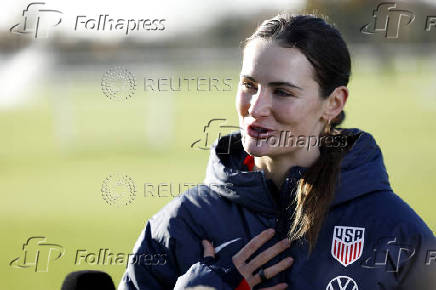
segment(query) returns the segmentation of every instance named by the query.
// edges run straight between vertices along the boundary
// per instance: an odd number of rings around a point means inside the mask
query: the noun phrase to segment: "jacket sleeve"
[[[242,290],[249,290],[250,288],[238,270],[232,265],[223,267],[217,263],[212,264],[201,261],[192,265],[190,269],[182,276],[178,278],[174,290],[180,290],[199,287],[202,289],[216,289],[229,290],[233,289]]]
[[[178,277],[183,275],[189,268],[193,264],[198,262],[203,252],[202,246],[200,241],[202,237],[206,236],[200,225],[194,226],[195,221],[193,221],[188,209],[189,201],[184,194],[173,199],[147,221],[146,225],[136,242],[125,272],[119,284],[118,289],[122,290],[143,289],[151,289],[155,290],[164,289],[173,289]]]
[[[427,290],[436,289],[436,239],[432,232],[428,229],[422,234],[415,236],[414,241],[413,254],[404,266],[401,272],[400,277],[401,282],[399,290],[415,290],[413,289]],[[407,250],[403,252],[407,253]]]
[[[205,290],[208,289],[217,289],[228,290],[235,289],[230,287],[218,274],[202,262],[198,262],[192,265],[190,269],[182,276],[179,277],[173,290],[182,290],[190,288],[200,287]]]
[[[192,268],[193,265],[202,260],[204,250],[201,243],[202,239],[213,240],[198,218],[202,214],[198,210],[206,211],[212,204],[204,187],[195,187],[172,200],[148,220],[145,227],[137,240],[133,249],[131,259],[128,263],[126,270],[118,286],[118,290],[149,289],[157,290],[162,289],[173,289],[179,277],[183,276],[192,278],[197,277],[198,281],[208,280],[211,276],[205,277],[204,273],[215,274],[213,273],[205,272],[206,268],[199,272],[196,267]],[[217,278],[210,285],[221,287],[223,282]],[[219,261],[227,265],[228,261],[222,257]],[[192,273],[199,273],[198,277]]]
[[[119,290],[154,289],[172,289],[174,285],[177,274],[176,268],[174,264],[174,257],[172,254],[170,249],[152,238],[152,222],[148,221],[146,226],[139,237],[135,245],[133,253],[130,260],[128,262],[127,268],[118,287]]]
[[[176,258],[172,250],[167,248],[152,238],[152,231],[153,219],[148,221],[146,226],[135,245],[134,254],[118,287],[118,290],[154,289],[176,289],[180,290],[190,288],[201,287],[201,289],[220,289],[225,290],[236,289],[244,290],[249,289],[246,284],[242,276],[233,264],[224,266],[222,263],[212,263],[204,261],[201,257],[197,263],[192,264],[190,268],[182,275],[178,271]],[[170,241],[170,248],[174,246]]]

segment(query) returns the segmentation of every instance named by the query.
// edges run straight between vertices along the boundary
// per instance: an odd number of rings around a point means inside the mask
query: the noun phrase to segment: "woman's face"
[[[239,124],[242,130],[244,151],[255,156],[276,156],[299,150],[315,150],[314,146],[308,149],[308,143],[314,144],[325,124],[326,120],[322,118],[326,101],[319,96],[319,85],[314,79],[314,69],[306,57],[296,48],[286,48],[278,46],[275,42],[270,42],[260,39],[256,39],[249,42],[245,48],[239,85],[236,100],[236,105],[239,118]],[[296,140],[306,140],[304,145]]]

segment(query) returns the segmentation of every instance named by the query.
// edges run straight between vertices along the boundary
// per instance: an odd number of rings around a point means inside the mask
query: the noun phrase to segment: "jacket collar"
[[[249,171],[245,162],[248,154],[243,149],[240,131],[222,137],[213,144],[211,151],[204,183],[212,187],[219,195],[253,210],[267,214],[277,214],[279,210],[269,191],[264,173],[262,170]],[[333,207],[379,190],[391,190],[381,152],[373,137],[368,133],[356,128],[342,129],[342,133],[348,136],[354,137],[354,142],[351,148],[345,155],[341,163],[340,175],[336,189],[335,197],[331,205]],[[296,183],[308,168],[297,166],[289,167],[286,179],[280,190],[282,194],[294,195]]]

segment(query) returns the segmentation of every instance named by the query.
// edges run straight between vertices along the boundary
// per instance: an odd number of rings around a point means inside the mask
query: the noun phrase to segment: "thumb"
[[[202,242],[204,249],[204,257],[211,256],[211,257],[215,257],[215,251],[213,246],[212,243],[207,240],[203,240]]]

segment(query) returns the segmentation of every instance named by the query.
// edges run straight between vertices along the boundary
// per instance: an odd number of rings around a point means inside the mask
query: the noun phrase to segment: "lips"
[[[248,136],[249,136],[256,139],[267,138],[273,134],[274,130],[270,129],[271,128],[266,127],[256,124],[249,124],[247,128],[247,132]]]

